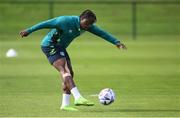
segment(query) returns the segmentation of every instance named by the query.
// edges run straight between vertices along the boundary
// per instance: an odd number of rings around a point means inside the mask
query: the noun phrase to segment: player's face
[[[87,29],[94,23],[90,22],[91,21],[85,18],[83,19],[81,19],[80,22],[80,27],[85,30],[89,30]]]

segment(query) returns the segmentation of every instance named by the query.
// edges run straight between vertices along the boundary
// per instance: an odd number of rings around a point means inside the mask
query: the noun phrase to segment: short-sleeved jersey
[[[41,46],[55,46],[53,45],[64,47],[62,48],[67,48],[72,41],[77,37],[81,35],[81,34],[85,32],[85,30],[81,29],[80,26],[80,17],[78,16],[61,16],[45,21],[44,21],[33,26],[27,29],[27,32],[30,33],[31,33],[38,30],[45,28],[51,29],[48,33],[43,39],[41,43]],[[120,43],[120,41],[118,40],[109,33],[108,33],[95,25],[94,23],[87,31],[88,31],[114,44]]]

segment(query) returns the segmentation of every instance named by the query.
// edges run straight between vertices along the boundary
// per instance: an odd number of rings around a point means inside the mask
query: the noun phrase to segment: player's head
[[[86,10],[82,12],[80,16],[80,25],[82,29],[87,30],[92,24],[96,22],[96,15],[90,10]]]

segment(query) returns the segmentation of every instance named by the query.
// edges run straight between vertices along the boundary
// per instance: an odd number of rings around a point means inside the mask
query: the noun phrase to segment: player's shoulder
[[[72,15],[70,16],[61,16],[57,17],[57,19],[62,20],[75,20],[79,18],[79,16]]]
[[[56,20],[61,26],[62,27],[69,25],[73,24],[71,25],[75,24],[78,24],[79,20],[79,16],[58,16],[60,17],[56,17]]]

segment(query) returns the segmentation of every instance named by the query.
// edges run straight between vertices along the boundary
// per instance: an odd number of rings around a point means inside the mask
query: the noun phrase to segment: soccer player
[[[45,21],[39,23],[27,29],[20,32],[21,37],[25,37],[35,31],[46,28],[51,29],[43,39],[41,43],[41,48],[44,53],[47,57],[51,65],[55,67],[59,72],[61,76],[62,80],[62,88],[63,92],[62,99],[62,104],[60,108],[62,110],[73,111],[77,111],[79,110],[75,108],[71,106],[70,105],[70,94],[72,94],[75,100],[74,103],[76,105],[93,106],[94,104],[93,102],[86,99],[82,96],[77,88],[73,79],[74,75],[72,67],[70,58],[66,49],[69,45],[74,39],[82,34],[86,31],[90,32],[100,37],[117,46],[117,48],[122,49],[126,49],[126,46],[114,37],[109,33],[96,26],[94,23],[96,22],[96,15],[90,10],[86,10],[82,12],[80,16],[61,16]]]

